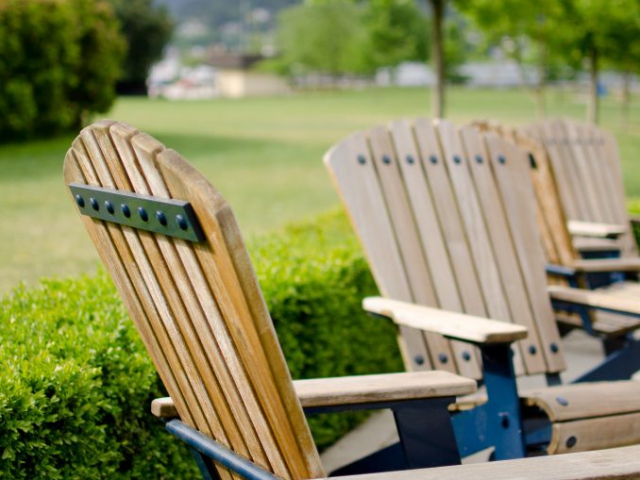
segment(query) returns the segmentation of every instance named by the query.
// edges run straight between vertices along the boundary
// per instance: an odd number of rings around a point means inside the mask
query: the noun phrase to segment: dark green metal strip
[[[81,213],[90,217],[195,242],[201,242],[204,238],[201,227],[189,202],[162,198],[73,183],[69,187]]]

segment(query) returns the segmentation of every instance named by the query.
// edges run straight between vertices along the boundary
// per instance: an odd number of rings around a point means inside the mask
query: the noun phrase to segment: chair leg
[[[483,362],[484,378],[488,399],[486,403],[469,410],[456,413],[453,418],[453,422],[459,445],[460,452],[463,458],[493,446],[494,452],[491,458],[497,460],[523,458],[526,454],[526,446],[515,373],[513,368],[511,347],[507,344],[495,344],[481,347]]]
[[[637,340],[630,334],[621,338],[613,344],[605,346],[605,350],[611,349],[613,352],[608,354],[604,361],[588,372],[575,379],[572,383],[592,382],[598,381],[627,380],[640,369],[640,341]]]

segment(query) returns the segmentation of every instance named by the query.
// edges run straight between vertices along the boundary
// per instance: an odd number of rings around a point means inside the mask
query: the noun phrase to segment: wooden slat
[[[600,222],[605,221],[606,215],[601,198],[604,193],[600,191],[599,184],[596,178],[596,174],[593,170],[586,152],[582,147],[582,143],[580,135],[580,129],[576,123],[569,121],[562,121],[567,142],[569,146],[580,183],[580,187],[583,194],[582,198],[588,214],[588,220]]]
[[[616,195],[612,195],[613,191],[613,185],[611,177],[611,170],[602,158],[596,147],[598,140],[596,131],[592,129],[590,125],[566,120],[565,123],[573,123],[578,137],[578,143],[575,147],[582,150],[591,172],[594,182],[596,198],[595,199],[599,209],[602,221],[610,222],[615,218],[616,212]]]
[[[424,172],[425,164],[431,161],[422,157],[415,142],[412,128],[408,120],[391,123],[390,130],[408,198],[419,234],[419,242],[428,264],[430,276],[437,299],[436,305],[443,309],[461,313],[463,307],[457,288],[454,273],[444,240],[442,231]],[[459,373],[470,378],[480,378],[481,374],[478,359],[478,352],[467,344],[453,342],[452,347]]]
[[[582,383],[522,391],[520,395],[525,404],[529,406],[536,406],[544,410],[552,422],[562,422],[573,420],[595,418],[636,412],[640,412],[640,382],[632,381],[618,381],[616,382],[600,382]]]
[[[372,156],[376,169],[395,235],[403,261],[404,266],[412,293],[412,300],[420,305],[437,306],[437,300],[432,280],[430,276],[426,258],[421,246],[418,231],[400,172],[398,163],[388,131],[384,125],[371,130],[368,135]],[[449,371],[456,371],[456,365],[453,359],[453,353],[448,341],[437,335],[425,334],[425,338],[434,368]],[[460,346],[461,351],[466,347]]]
[[[314,407],[399,401],[464,395],[472,393],[476,390],[476,383],[472,380],[468,379],[442,371],[417,372],[390,374],[298,380],[294,382],[295,389],[303,407]]]
[[[538,128],[549,156],[555,176],[560,186],[559,191],[567,217],[575,219],[588,219],[582,214],[583,205],[576,192],[580,187],[573,162],[564,160],[565,156],[571,151],[567,151],[567,145],[563,143],[561,127],[556,121],[544,121]]]
[[[484,220],[484,216],[472,182],[468,168],[466,155],[454,125],[445,121],[439,121],[437,129],[443,150],[443,159],[447,167],[452,188],[455,193],[455,202],[449,207],[450,215],[455,215],[458,211],[463,224],[468,247],[473,259],[472,267],[467,270],[475,270],[486,307],[490,318],[507,322],[513,321],[500,278],[497,261],[491,246],[491,241]],[[526,362],[523,362],[520,343],[514,346],[514,365],[518,374],[525,372]]]
[[[361,475],[342,477],[342,480],[476,480],[486,478],[493,480],[539,480],[543,478],[551,480],[628,480],[640,478],[640,447],[634,446],[601,451],[542,457],[458,466]]]
[[[198,188],[194,190],[192,186],[204,181],[194,170],[185,163],[177,161],[178,155],[172,151],[167,151],[156,159],[172,194],[188,195],[193,207],[209,237],[210,244],[198,244],[195,248],[195,253],[207,284],[214,294],[230,335],[229,341],[242,360],[245,370],[238,370],[236,381],[244,381],[247,375],[253,390],[259,392],[257,398],[258,404],[251,403],[250,392],[243,396],[255,425],[262,413],[269,424],[260,426],[259,436],[263,436],[263,445],[273,437],[280,450],[279,454],[294,478],[298,478],[321,469],[311,436],[291,383],[291,379],[247,252],[231,210],[223,203],[219,209],[213,211],[211,206],[222,200],[213,189]],[[226,355],[231,350],[223,350]],[[256,364],[265,368],[255,368]]]
[[[334,147],[325,155],[324,160],[366,255],[377,285],[383,295],[387,297],[405,301],[414,301],[387,208],[364,134],[360,132],[347,138]],[[402,328],[399,340],[406,367],[410,370],[432,370],[432,364],[421,332]]]
[[[566,368],[558,330],[555,324],[553,311],[545,291],[547,282],[544,270],[545,258],[539,240],[540,234],[534,221],[535,199],[529,171],[529,160],[527,154],[515,145],[500,138],[493,134],[487,134],[485,138],[488,154],[488,159],[491,163],[509,223],[513,243],[518,254],[519,263],[542,347],[541,351],[546,360],[549,371],[559,372]]]
[[[638,444],[640,440],[640,412],[631,414],[559,423],[553,425],[552,441],[547,449],[550,454],[563,454],[575,452],[580,452]],[[640,476],[628,478],[640,478]]]
[[[546,372],[547,368],[544,355],[539,354],[543,349],[538,330],[538,325],[530,304],[523,274],[516,248],[513,243],[509,222],[491,165],[490,156],[486,149],[481,134],[474,127],[465,127],[459,131],[467,154],[469,167],[483,213],[484,219],[493,250],[496,254],[495,259],[502,281],[503,291],[510,309],[510,320],[526,327],[529,333],[527,339],[521,342],[521,353],[529,373]],[[510,187],[507,192],[503,191],[502,195],[513,191]],[[504,202],[509,202],[511,198],[506,198]]]

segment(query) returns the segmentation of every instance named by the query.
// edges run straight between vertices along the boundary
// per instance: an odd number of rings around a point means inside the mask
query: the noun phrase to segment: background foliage
[[[165,395],[149,358],[110,281],[103,272],[95,276],[71,280],[45,282],[40,289],[18,289],[0,304],[0,475],[10,479],[195,478],[195,464],[187,450],[166,432],[162,424],[149,413],[150,400]],[[376,291],[367,266],[342,215],[331,213],[310,222],[293,225],[255,241],[251,249],[257,269],[293,378],[302,378],[385,372],[402,369],[392,324],[365,317],[360,308],[361,298]],[[361,416],[345,415],[311,417],[312,430],[319,446],[326,446],[353,426]]]
[[[100,0],[69,0],[64,2],[53,0],[0,0],[0,110],[0,140],[24,138],[39,135],[48,135],[80,126],[86,113],[108,111],[115,99],[115,82],[120,73],[120,63],[124,50],[124,42],[118,31],[118,23],[109,4]]]

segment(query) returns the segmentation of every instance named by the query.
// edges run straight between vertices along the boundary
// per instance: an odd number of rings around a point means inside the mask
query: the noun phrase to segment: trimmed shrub
[[[150,400],[165,394],[153,366],[107,275],[103,271],[94,276],[70,280],[45,280],[39,289],[18,288],[0,304],[0,477],[20,479],[169,478],[198,478],[194,463],[186,448],[173,438],[149,412]],[[284,231],[255,239],[249,246],[284,351],[294,378],[303,378],[384,372],[402,369],[392,324],[367,318],[360,309],[361,298],[376,291],[362,254],[342,214],[330,213],[312,221],[286,227]],[[318,444],[325,447],[351,428],[362,416],[344,415],[323,415],[309,419]]]
[[[125,47],[113,9],[103,0],[0,0],[0,99],[0,140],[14,140],[40,135],[49,135],[80,126],[83,118],[88,112],[106,112],[115,100],[115,83],[120,73],[120,66]]]

